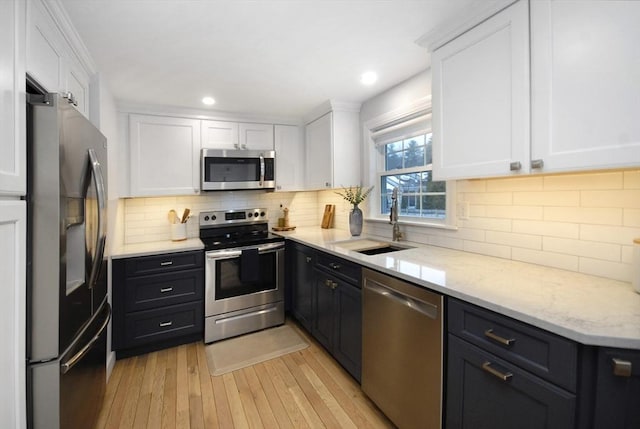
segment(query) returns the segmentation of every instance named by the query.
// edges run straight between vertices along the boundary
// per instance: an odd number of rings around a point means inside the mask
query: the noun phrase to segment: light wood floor
[[[394,428],[392,424],[368,399],[357,384],[324,349],[303,331],[299,330],[308,340],[310,347],[278,358],[216,377],[211,376],[207,367],[204,344],[199,342],[117,361],[110,379],[97,428],[147,428],[151,429],[170,428],[357,428]]]

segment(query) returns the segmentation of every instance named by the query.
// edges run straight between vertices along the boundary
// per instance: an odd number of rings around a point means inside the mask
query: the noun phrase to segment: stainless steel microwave
[[[275,151],[236,150],[201,149],[201,191],[230,190],[263,189],[267,190],[275,188]]]

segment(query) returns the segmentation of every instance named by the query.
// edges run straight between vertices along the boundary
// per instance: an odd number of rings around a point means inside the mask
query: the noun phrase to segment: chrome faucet
[[[398,188],[394,187],[391,198],[392,199],[392,203],[390,211],[390,224],[392,224],[392,241],[400,241],[403,237],[403,235],[400,231],[398,220]]]

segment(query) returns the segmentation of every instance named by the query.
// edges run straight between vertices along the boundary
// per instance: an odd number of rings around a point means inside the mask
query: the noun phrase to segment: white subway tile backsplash
[[[617,225],[622,225],[623,210],[620,208],[595,208],[573,207],[544,207],[544,220],[548,221],[567,222],[582,224]]]
[[[548,191],[561,190],[578,190],[617,189],[622,189],[623,185],[623,172],[606,172],[606,173],[574,174],[556,175],[544,176],[544,189]]]
[[[573,271],[578,271],[579,261],[579,256],[567,255],[549,252],[522,248],[513,248],[512,253],[512,259],[524,262],[548,266]]]
[[[539,192],[514,192],[513,197],[513,204],[518,205],[541,206],[557,206],[574,207],[579,205],[579,199],[580,195],[578,191],[543,191]]]
[[[570,223],[560,222],[539,221],[519,220],[513,220],[513,232],[519,233],[568,238],[578,238],[580,229],[579,225]]]
[[[616,244],[586,241],[571,239],[567,239],[551,237],[544,237],[543,242],[543,250],[551,252],[592,258],[597,259],[620,262],[621,258],[621,246]]]
[[[469,180],[457,181],[456,201],[469,204],[468,219],[457,219],[457,229],[440,229],[400,224],[407,240],[438,246],[522,261],[622,280],[630,282],[633,238],[640,238],[640,169],[621,171]],[[173,208],[180,214],[185,207],[191,208],[192,216],[187,225],[187,237],[198,237],[198,215],[201,211],[240,208],[266,207],[270,213],[271,224],[275,225],[283,207],[288,207],[291,225],[302,227],[319,227],[326,204],[336,204],[333,228],[349,230],[348,220],[351,205],[332,190],[307,192],[263,192],[259,191],[217,192],[172,197],[123,199],[121,214],[124,226],[118,226],[126,244],[170,239],[167,211]],[[391,225],[383,222],[365,222],[363,232],[391,238]],[[366,217],[369,204],[359,205]]]

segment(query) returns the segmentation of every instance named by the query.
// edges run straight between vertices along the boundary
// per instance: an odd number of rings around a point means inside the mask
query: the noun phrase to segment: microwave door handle
[[[259,156],[260,160],[260,180],[259,185],[262,186],[263,186],[265,174],[265,163],[263,155],[261,155]]]
[[[92,289],[95,284],[103,261],[104,250],[106,237],[105,229],[106,213],[106,202],[103,177],[101,167],[94,149],[89,149],[88,153],[91,169],[91,174],[93,174],[96,191],[97,202],[98,208],[97,212],[98,220],[98,230],[96,240],[96,249],[92,267],[90,273],[88,288]]]

